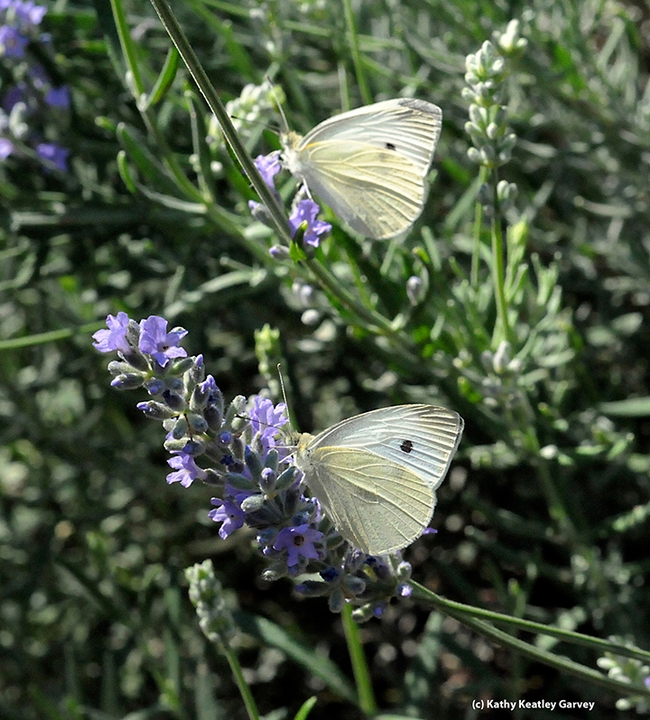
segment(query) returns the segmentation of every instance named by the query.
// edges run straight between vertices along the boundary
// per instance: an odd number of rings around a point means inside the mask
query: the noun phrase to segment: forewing
[[[440,407],[422,404],[412,404],[388,407],[361,414],[340,422],[316,436],[310,446],[316,449],[329,446],[364,450],[408,469],[420,477],[434,491],[444,478],[460,441],[464,424],[462,418],[456,412]]]
[[[344,141],[362,142],[381,149],[391,149],[398,154],[407,158],[413,163],[419,175],[423,177],[427,174],[440,133],[442,117],[440,107],[421,100],[401,98],[373,104],[331,117],[318,125],[303,138],[302,148],[315,142]]]
[[[370,554],[382,554],[405,547],[420,535],[430,522],[435,504],[435,493],[414,473],[400,465],[369,452],[336,447],[321,447],[310,452],[310,462],[305,474],[307,485],[320,502],[324,510],[342,536],[355,546]]]
[[[364,142],[345,140],[316,141],[303,147],[300,154],[301,173],[309,189],[355,230],[363,235],[380,239],[394,236],[411,226],[422,210],[426,194],[426,181],[419,169],[410,159],[390,149],[383,148]]]

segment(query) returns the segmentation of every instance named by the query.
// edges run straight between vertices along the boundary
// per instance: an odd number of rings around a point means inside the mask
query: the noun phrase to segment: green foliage
[[[222,102],[227,104],[244,149],[253,156],[276,148],[277,99],[281,98],[292,129],[303,132],[339,110],[402,94],[439,104],[445,118],[426,209],[408,237],[377,243],[351,236],[327,209],[333,235],[310,255],[295,243],[289,256],[274,260],[267,250],[283,239],[251,215],[247,201],[258,198],[196,88],[149,3],[114,0],[113,4],[57,3],[45,16],[62,82],[70,87],[73,109],[62,139],[71,150],[69,173],[46,173],[29,158],[11,157],[0,164],[0,376],[0,716],[20,719],[70,717],[245,718],[245,710],[227,659],[204,639],[188,596],[183,569],[210,556],[240,632],[230,641],[261,714],[284,709],[286,717],[358,719],[364,716],[351,691],[349,659],[339,620],[320,599],[297,602],[288,583],[263,583],[251,536],[237,533],[222,542],[208,518],[210,488],[166,486],[161,432],[134,410],[134,397],[111,390],[104,362],[90,347],[90,333],[120,309],[136,319],[157,313],[189,330],[187,351],[201,354],[227,398],[267,387],[280,359],[297,426],[317,430],[349,415],[390,403],[427,402],[455,408],[465,417],[466,431],[454,468],[438,493],[435,538],[425,537],[407,552],[415,580],[443,596],[562,629],[650,648],[648,576],[648,378],[650,249],[650,111],[642,12],[633,5],[576,0],[517,3],[424,1],[339,3],[311,0],[231,3],[213,0],[174,3],[174,12]],[[464,718],[477,698],[596,701],[589,718],[608,718],[622,695],[495,645],[456,616],[433,613],[421,600],[396,604],[360,629],[378,705],[389,716]],[[500,99],[504,124],[518,137],[507,163],[478,169],[466,153],[481,140],[480,122],[468,137],[465,60],[488,40],[505,62]],[[642,662],[513,627],[508,632],[590,668],[643,668]],[[286,202],[296,183],[286,177],[277,186]],[[513,17],[527,46],[510,44]],[[11,77],[1,57],[3,94]]]

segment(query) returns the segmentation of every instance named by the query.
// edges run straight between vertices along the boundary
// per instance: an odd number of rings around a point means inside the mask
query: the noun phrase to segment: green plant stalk
[[[493,334],[493,346],[495,350],[501,341],[511,339],[511,332],[508,317],[508,308],[505,296],[505,259],[503,243],[503,235],[501,225],[501,215],[496,190],[498,178],[496,168],[492,172],[493,204],[493,216],[491,224],[492,246],[492,267],[494,288],[497,310],[497,318]]]
[[[483,221],[483,207],[478,200],[475,205],[474,236],[474,240],[472,253],[470,282],[473,288],[478,288],[479,280],[479,273],[481,249],[481,233]],[[479,179],[480,183],[479,187],[486,183],[488,178],[488,169],[481,165],[479,172]]]
[[[384,316],[368,308],[357,301],[353,295],[344,288],[338,280],[324,265],[314,258],[307,258],[303,260],[306,267],[315,275],[322,285],[334,295],[346,307],[353,312],[362,320],[369,325],[378,328],[381,334],[390,336],[396,334],[395,330]]]
[[[650,689],[638,687],[612,679],[586,666],[571,660],[537,648],[517,638],[482,621],[469,618],[450,612],[450,615],[477,632],[533,660],[541,662],[561,672],[565,672],[626,697],[633,695],[643,695],[650,698]]]
[[[619,644],[573,631],[567,630],[528,620],[468,605],[447,599],[440,596],[414,581],[410,581],[413,591],[411,597],[428,602],[434,607],[453,616],[466,625],[466,619],[484,618],[493,622],[501,622],[525,631],[547,635],[574,644],[591,648],[600,652],[610,652],[614,654],[637,659],[645,663],[650,663],[650,651]],[[623,685],[630,691],[630,685]],[[507,639],[513,637],[506,634]],[[528,646],[533,650],[537,650],[532,646]],[[620,687],[624,684],[620,683],[616,686]],[[650,688],[647,693],[650,697]],[[484,623],[485,627],[491,627]]]
[[[342,621],[358,694],[360,707],[367,716],[374,716],[377,712],[377,707],[373,692],[372,685],[363,647],[360,637],[359,628],[352,618],[352,609],[350,603],[345,603],[341,615]]]
[[[351,53],[358,85],[363,103],[367,105],[373,102],[373,98],[368,85],[360,51],[358,35],[355,23],[351,0],[343,0],[344,14],[347,27]]]
[[[131,74],[131,88],[137,103],[146,92],[145,87],[137,60],[135,46],[131,39],[129,27],[121,0],[111,0],[111,6],[123,54],[127,64],[128,70]]]
[[[268,210],[278,235],[288,247],[291,240],[288,229],[288,224],[283,210],[262,178],[240,139],[221,100],[216,92],[171,10],[166,0],[150,0],[155,10],[209,107],[211,112],[215,115],[227,142],[261,200]]]
[[[404,333],[394,328],[390,322],[382,315],[358,302],[356,298],[342,286],[339,280],[321,263],[313,258],[306,258],[301,261],[318,280],[323,288],[333,296],[344,306],[358,317],[357,325],[373,335],[379,335],[387,337],[391,340],[391,360],[409,372],[418,374],[421,370],[421,359],[408,348],[413,346],[409,337]]]
[[[220,646],[228,661],[234,678],[244,702],[250,720],[259,720],[260,716],[250,688],[244,678],[241,666],[236,655],[227,643],[221,642]]]

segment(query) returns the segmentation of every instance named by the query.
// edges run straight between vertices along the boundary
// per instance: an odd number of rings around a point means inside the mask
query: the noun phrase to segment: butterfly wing
[[[435,494],[416,474],[397,464],[386,460],[370,452],[335,447],[320,447],[311,452],[309,465],[305,469],[308,485],[341,535],[356,547],[370,554],[384,554],[406,546],[421,534],[430,522],[435,504]]]
[[[312,192],[328,204],[336,214],[361,234],[378,239],[393,237],[411,226],[422,210],[427,192],[426,177],[441,129],[441,111],[437,106],[419,100],[397,99],[378,103],[335,116],[318,125],[303,138],[291,135],[285,142],[286,167],[303,179]]]
[[[410,227],[420,214],[426,194],[425,181],[418,173],[413,163],[392,151],[378,148],[361,142],[345,141],[323,141],[309,146],[300,156],[307,156],[303,162],[303,177],[310,191],[332,208],[335,214],[363,236],[382,239],[396,235]]]
[[[302,140],[302,146],[306,147],[313,143],[332,141],[360,141],[384,150],[389,145],[394,151],[410,160],[422,178],[427,174],[441,130],[442,112],[438,106],[421,100],[404,98],[400,98],[373,104],[331,117],[313,128]]]
[[[406,546],[421,534],[430,522],[436,501],[435,491],[443,479],[460,441],[464,423],[458,414],[444,408],[420,404],[413,404],[380,409],[344,420],[314,437],[304,436],[299,445],[296,462],[305,473],[306,482],[342,535],[358,548],[373,554],[386,553]]]
[[[349,418],[318,434],[313,441],[313,447],[332,446],[366,450],[408,469],[421,477],[426,484],[434,490],[440,485],[446,474],[460,441],[464,425],[462,418],[455,412],[442,407],[423,404],[407,404],[378,409]]]

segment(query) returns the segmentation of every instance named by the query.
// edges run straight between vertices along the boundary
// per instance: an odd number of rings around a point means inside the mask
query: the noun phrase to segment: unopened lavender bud
[[[201,434],[205,433],[208,429],[208,425],[205,419],[201,416],[195,413],[187,413],[187,418],[189,426],[193,434]]]
[[[345,603],[345,597],[342,590],[339,588],[335,588],[330,596],[328,600],[328,605],[331,612],[336,613],[340,613],[342,610]]]
[[[260,476],[262,469],[262,465],[258,454],[249,450],[245,452],[245,456],[244,460],[253,478],[258,479]]]
[[[203,382],[205,378],[205,368],[202,354],[193,358],[193,365],[187,372],[188,379],[190,386],[199,384]]]
[[[256,494],[248,497],[243,500],[241,504],[241,509],[246,513],[252,513],[258,511],[263,508],[266,502],[265,496],[261,494]]]
[[[295,591],[300,594],[306,597],[316,597],[325,595],[329,592],[329,588],[327,584],[322,582],[310,580],[307,580],[295,586]]]
[[[148,378],[143,384],[148,393],[153,396],[161,394],[165,389],[165,383],[158,378]]]
[[[200,455],[205,452],[205,443],[201,439],[197,438],[190,438],[186,443],[184,448],[184,452],[195,457]]]
[[[412,306],[416,306],[422,301],[425,290],[423,280],[419,277],[414,275],[414,276],[409,277],[406,283],[406,291],[408,299]]]
[[[244,414],[246,405],[246,397],[239,395],[232,400],[225,413],[225,423],[228,427],[232,427],[235,419]]]
[[[127,341],[132,347],[137,348],[139,344],[140,334],[140,327],[139,323],[132,319],[129,319],[126,329],[125,333],[125,337]]]
[[[136,407],[144,413],[149,418],[161,421],[170,418],[175,417],[177,413],[176,413],[166,405],[163,404],[156,401],[145,401],[137,404]]]
[[[290,251],[288,247],[281,245],[276,244],[269,249],[269,253],[273,259],[281,261],[282,260],[286,260],[290,258]]]
[[[239,489],[249,491],[257,486],[248,478],[240,473],[236,473],[228,472],[224,477],[224,482],[230,485],[236,489]]]
[[[108,371],[114,376],[126,374],[132,374],[134,369],[132,365],[124,361],[112,360],[108,365]],[[146,377],[142,373],[142,378]]]
[[[208,560],[201,564],[197,564],[185,570],[185,574],[190,586],[189,591],[189,596],[196,609],[202,631],[211,642],[219,642],[225,645],[234,637],[238,629],[231,613],[226,604],[221,583],[215,576],[212,562]]]
[[[292,525],[297,526],[309,523],[310,516],[310,512],[302,511],[297,513],[292,516],[291,521]]]
[[[275,489],[276,474],[271,468],[266,467],[262,471],[260,476],[259,485],[263,493],[267,494]]]
[[[264,464],[265,467],[270,469],[276,472],[278,468],[278,451],[274,448],[269,448]]]
[[[493,366],[495,373],[499,375],[503,374],[507,366],[511,359],[510,352],[510,343],[506,341],[502,341],[499,345],[494,355],[493,362]]]
[[[204,408],[203,415],[210,429],[217,430],[221,427],[223,419],[223,415],[216,406],[212,406]]]
[[[386,580],[391,575],[391,571],[389,567],[386,562],[382,559],[376,556],[369,556],[367,559],[367,563],[374,571],[378,578],[382,580]]]
[[[206,477],[202,480],[205,484],[213,486],[223,486],[223,474],[212,468],[208,468],[204,471],[206,472]]]
[[[187,407],[185,400],[180,395],[168,389],[163,392],[163,397],[168,406],[172,409],[177,412],[183,412]]]
[[[366,587],[366,582],[360,578],[350,575],[346,575],[343,580],[343,583],[345,587],[351,595],[358,595],[362,593]]]
[[[470,161],[480,165],[481,159],[480,152],[474,147],[472,147],[467,150],[467,156]]]
[[[182,415],[177,417],[173,428],[171,434],[172,438],[177,440],[184,437],[188,434],[188,424],[187,420],[185,416]]]
[[[491,206],[493,199],[492,193],[491,189],[487,183],[483,183],[479,189],[478,193],[477,198],[480,204],[484,206]]]
[[[245,449],[245,445],[240,437],[235,437],[233,436],[230,442],[230,447],[234,458],[242,462],[242,468],[243,470],[243,465]]]
[[[170,453],[179,453],[184,452],[187,444],[187,437],[185,435],[178,438],[174,438],[173,436],[168,436],[162,446]]]
[[[298,471],[299,472],[295,466],[291,465],[284,471],[280,475],[277,479],[275,484],[276,490],[283,490],[291,485],[295,482]]]
[[[302,313],[301,317],[301,321],[304,325],[309,326],[315,325],[320,322],[321,318],[321,313],[314,308],[309,308]]]
[[[110,384],[113,387],[119,389],[134,389],[143,385],[143,375],[139,373],[126,373],[119,375],[112,380]]]
[[[298,488],[292,487],[287,489],[285,497],[285,506],[287,514],[293,514],[300,503],[302,495]]]
[[[170,370],[170,374],[177,375],[182,375],[191,369],[195,363],[195,359],[191,356],[188,357],[180,358],[174,360],[169,364]],[[182,329],[175,328],[170,332],[177,332]]]
[[[207,404],[213,393],[213,389],[208,382],[201,382],[194,387],[189,405],[192,410],[196,412],[201,411]]]

